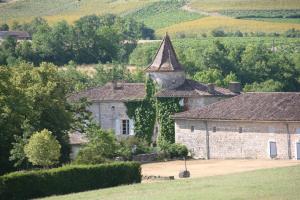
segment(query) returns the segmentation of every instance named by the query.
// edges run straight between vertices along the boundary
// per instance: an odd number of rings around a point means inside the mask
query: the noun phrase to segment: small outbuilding
[[[300,160],[300,93],[284,92],[278,93],[246,93],[211,104],[202,108],[189,110],[185,112],[178,113],[173,116],[175,120],[175,125],[176,143],[180,143],[186,145],[195,158],[204,159],[296,159]]]

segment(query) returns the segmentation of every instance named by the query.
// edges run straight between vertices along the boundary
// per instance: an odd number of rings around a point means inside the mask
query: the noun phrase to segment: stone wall
[[[127,108],[123,102],[111,101],[109,102],[93,102],[89,109],[92,113],[94,119],[102,128],[106,130],[111,129],[116,132],[117,136],[121,134],[121,126],[122,120],[129,119],[129,118],[126,113]],[[131,124],[130,131],[131,129],[131,135],[133,135],[133,122],[134,121],[130,120]]]
[[[277,150],[277,159],[289,159],[289,147],[287,129],[290,133],[290,154],[292,159],[296,159],[296,143],[300,141],[300,123],[288,123],[288,129],[286,123],[258,122],[240,122],[218,121],[211,121],[207,122],[208,134],[207,134],[205,122],[194,120],[176,120],[175,126],[176,138],[175,137],[177,143],[181,143],[187,146],[194,156],[195,158],[206,159],[208,155],[212,159],[229,159],[233,158],[237,159],[239,158],[244,159],[248,158],[255,159],[270,159],[269,141],[276,142]],[[192,126],[194,126],[194,132],[190,131]],[[209,144],[209,154],[207,151],[207,144]]]
[[[154,80],[161,88],[166,89],[173,89],[181,85],[185,82],[185,72],[181,71],[177,72],[154,72],[148,73],[152,80]]]

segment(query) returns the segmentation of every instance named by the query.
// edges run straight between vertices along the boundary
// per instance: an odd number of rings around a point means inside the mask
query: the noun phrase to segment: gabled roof
[[[0,38],[4,38],[5,37],[10,36],[14,37],[18,39],[21,38],[25,38],[29,39],[30,38],[30,34],[28,32],[20,31],[0,31]]]
[[[291,93],[293,92],[286,93],[282,92],[280,93],[245,93],[232,98],[220,101],[198,109],[175,114],[173,117],[178,119],[189,119],[212,120],[233,120],[256,121],[300,121],[300,93]]]
[[[214,91],[209,91],[208,85],[206,84],[200,83],[196,81],[192,80],[186,79],[184,83],[180,86],[174,89],[167,89],[160,91],[156,94],[156,97],[190,97],[209,96],[234,96],[238,94],[232,92],[228,89],[223,88],[219,87],[214,87]]]
[[[146,72],[167,72],[180,71],[184,71],[183,67],[182,67],[177,58],[177,56],[174,49],[172,44],[170,38],[167,33],[166,34],[162,42],[161,43],[159,48],[151,64],[147,67]]]
[[[90,101],[119,101],[123,102],[139,100],[143,100],[146,95],[145,86],[143,83],[117,83],[117,86],[112,83],[108,83],[105,85],[100,87],[96,87],[85,90],[71,95],[68,99],[71,101],[76,101],[80,99],[81,98],[86,98]]]

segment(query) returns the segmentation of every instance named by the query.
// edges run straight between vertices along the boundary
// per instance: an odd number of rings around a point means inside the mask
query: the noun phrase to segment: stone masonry
[[[270,159],[270,142],[276,142],[277,152],[277,157],[274,159],[297,159],[297,151],[296,144],[300,142],[300,123],[286,122],[267,122],[221,121],[207,121],[195,120],[177,119],[175,124],[176,140],[177,143],[181,143],[187,146],[195,158],[204,159]],[[206,125],[208,131],[206,131]]]

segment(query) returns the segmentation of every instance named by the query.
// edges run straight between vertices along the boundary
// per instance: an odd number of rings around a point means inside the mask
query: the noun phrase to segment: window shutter
[[[121,134],[120,129],[120,120],[121,119],[117,118],[115,120],[115,131],[116,135],[120,135]]]
[[[277,155],[277,151],[276,142],[270,142],[270,156],[271,158],[275,158]]]
[[[134,120],[130,119],[129,120],[129,135],[135,135],[134,130]]]

